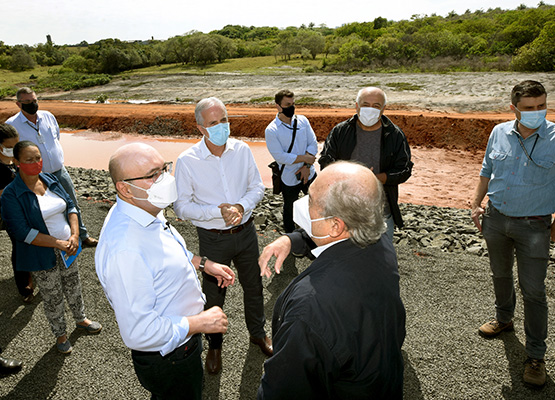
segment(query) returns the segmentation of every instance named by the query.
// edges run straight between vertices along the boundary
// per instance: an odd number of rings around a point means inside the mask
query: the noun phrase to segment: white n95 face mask
[[[381,110],[371,107],[360,107],[359,112],[359,117],[360,121],[364,126],[368,126],[369,127],[375,125],[378,121],[380,117]]]
[[[158,180],[152,184],[152,185],[149,189],[145,189],[132,184],[129,182],[124,182],[130,185],[141,190],[146,191],[148,195],[147,199],[134,197],[134,199],[142,200],[146,200],[156,207],[163,209],[172,204],[178,198],[175,178],[170,173],[164,172]]]
[[[312,223],[314,222],[332,218],[331,216],[314,219],[310,219],[308,200],[309,202],[309,196],[307,195],[293,202],[293,218],[294,222],[298,224],[310,237],[317,239],[324,239],[330,237],[330,235],[322,236],[314,236],[312,233]]]
[[[13,158],[14,156],[13,152],[13,148],[7,148],[1,145],[0,146],[0,152],[6,157],[8,157]]]

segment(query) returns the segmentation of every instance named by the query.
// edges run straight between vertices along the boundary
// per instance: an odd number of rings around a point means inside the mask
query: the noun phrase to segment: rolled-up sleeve
[[[2,219],[5,223],[8,231],[16,240],[30,244],[35,239],[39,232],[37,229],[31,227],[28,222],[22,205],[13,191],[9,189],[3,191],[1,198],[1,211]]]
[[[173,316],[162,316],[155,309],[157,299],[154,287],[154,278],[144,259],[140,254],[128,250],[118,252],[110,256],[106,267],[100,278],[106,294],[115,312],[122,338],[126,346],[132,349],[149,351],[153,348],[158,348],[163,357],[181,344],[189,334],[189,323],[186,317],[177,315]]]

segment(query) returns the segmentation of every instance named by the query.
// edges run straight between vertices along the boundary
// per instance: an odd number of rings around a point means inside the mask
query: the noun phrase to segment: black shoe
[[[0,374],[11,374],[19,372],[22,368],[23,363],[20,361],[13,359],[6,358],[0,357]]]

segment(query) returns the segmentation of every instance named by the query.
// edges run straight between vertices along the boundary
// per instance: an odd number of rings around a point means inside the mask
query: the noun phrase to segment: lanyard
[[[45,142],[44,138],[41,134],[39,130],[39,120],[37,117],[37,121],[36,126],[29,121],[25,121],[28,125],[36,131],[37,135],[38,142],[41,144],[44,144]]]
[[[520,134],[517,134],[517,137],[520,145],[528,159],[537,166],[539,166],[531,157],[537,143],[539,135],[537,134],[531,151],[532,152],[528,153],[521,138]]]

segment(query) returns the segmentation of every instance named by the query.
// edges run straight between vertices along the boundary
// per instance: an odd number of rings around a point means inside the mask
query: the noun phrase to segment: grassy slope
[[[304,68],[311,67],[317,68],[321,67],[323,56],[319,56],[314,60],[308,60],[304,61],[298,57],[287,61],[276,60],[273,56],[267,56],[265,57],[260,57],[233,59],[227,60],[222,63],[202,66],[175,64],[168,64],[144,68],[124,72],[115,76],[126,77],[144,74],[161,74],[159,75],[182,73],[204,73],[208,72],[229,73],[273,74],[272,73],[302,72]],[[31,85],[37,80],[29,78],[33,75],[40,79],[48,76],[48,70],[59,67],[60,66],[50,67],[37,66],[36,68],[22,72],[14,72],[0,69],[0,89],[11,88],[18,86]]]

